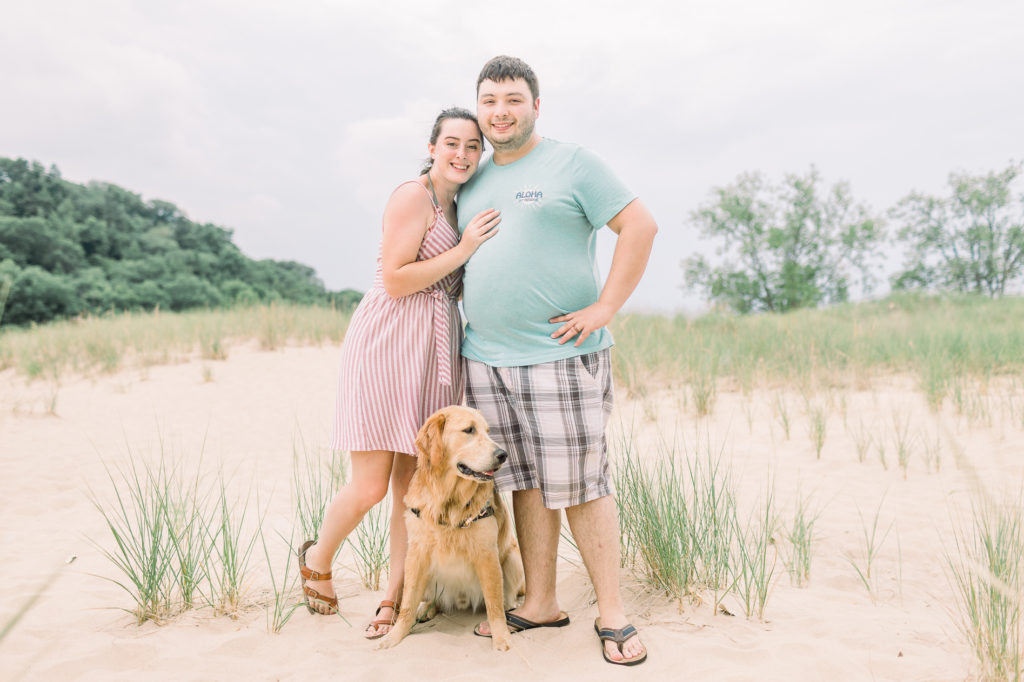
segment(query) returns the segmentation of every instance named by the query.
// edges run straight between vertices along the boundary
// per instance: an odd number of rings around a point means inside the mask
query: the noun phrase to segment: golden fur
[[[474,409],[456,406],[441,409],[429,418],[417,435],[418,462],[405,500],[408,543],[403,592],[403,605],[396,622],[379,646],[384,649],[397,645],[408,633],[415,622],[420,603],[426,597],[434,608],[445,609],[475,607],[484,601],[494,649],[508,650],[511,637],[503,614],[524,592],[522,560],[506,509],[494,489],[493,474],[507,456],[489,437],[487,424],[480,413]],[[495,515],[476,519],[489,504],[493,507]]]

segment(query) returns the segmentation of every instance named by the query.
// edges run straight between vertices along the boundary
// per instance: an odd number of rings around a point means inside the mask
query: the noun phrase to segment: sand
[[[395,650],[379,651],[360,634],[381,594],[362,587],[346,549],[335,572],[344,620],[312,616],[301,608],[279,634],[269,634],[263,605],[270,584],[261,547],[254,556],[245,607],[234,619],[199,608],[160,624],[135,625],[128,595],[108,578],[122,578],[95,545],[112,546],[103,519],[90,501],[89,490],[108,502],[114,493],[103,464],[122,467],[129,457],[153,457],[162,447],[189,467],[224,468],[241,490],[251,481],[266,512],[267,528],[288,532],[292,511],[292,454],[298,443],[322,452],[328,442],[340,349],[336,346],[265,351],[236,345],[225,362],[193,361],[99,377],[66,379],[57,392],[56,415],[46,414],[53,388],[40,381],[28,384],[9,370],[0,375],[0,624],[72,556],[76,557],[0,645],[0,678],[33,680],[408,679],[487,679],[962,680],[974,674],[970,651],[958,631],[943,551],[951,545],[950,528],[970,506],[970,490],[980,482],[993,491],[1021,481],[1024,434],[1012,402],[991,394],[987,418],[955,415],[950,405],[933,415],[910,378],[892,377],[814,397],[827,411],[826,441],[819,459],[811,442],[804,400],[796,390],[761,388],[747,395],[721,387],[712,417],[697,420],[685,387],[654,389],[642,397],[618,396],[612,438],[627,430],[652,454],[663,438],[690,452],[708,443],[728,460],[743,504],[754,505],[771,477],[782,522],[790,518],[797,489],[821,509],[810,582],[804,589],[792,586],[780,559],[763,621],[714,613],[707,603],[668,601],[622,570],[623,591],[628,610],[650,651],[648,663],[628,670],[603,663],[592,627],[597,607],[579,559],[566,547],[559,561],[559,597],[573,624],[565,629],[517,633],[511,653],[492,652],[489,641],[470,633],[481,614],[459,613],[420,626]],[[882,530],[892,525],[874,564],[876,591],[870,595],[850,564],[864,554],[863,529],[878,514]],[[894,433],[903,421],[917,440],[905,475],[896,462]],[[853,436],[864,428],[886,443],[887,469],[872,446],[860,463]],[[780,396],[788,405],[791,435],[786,439],[776,405]],[[288,560],[284,543],[271,537],[275,567]],[[938,443],[939,465],[926,461],[924,442]],[[725,601],[730,612],[741,613],[735,601]]]

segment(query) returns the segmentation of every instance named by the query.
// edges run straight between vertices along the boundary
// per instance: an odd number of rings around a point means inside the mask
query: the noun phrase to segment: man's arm
[[[597,302],[580,310],[549,319],[551,323],[564,323],[551,335],[562,344],[578,335],[575,345],[579,347],[590,334],[607,325],[632,293],[644,273],[658,228],[652,215],[640,199],[634,199],[608,222],[608,227],[618,235],[612,261],[607,279]]]

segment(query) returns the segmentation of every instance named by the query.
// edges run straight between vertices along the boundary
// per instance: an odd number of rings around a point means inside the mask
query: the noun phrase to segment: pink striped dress
[[[395,299],[383,289],[381,259],[379,255],[374,286],[366,293],[353,315],[344,340],[332,448],[350,451],[383,450],[415,454],[415,437],[420,427],[433,412],[449,405],[462,403],[463,380],[460,356],[462,329],[457,303],[462,284],[461,267],[427,289]],[[459,242],[458,230],[449,225],[441,208],[434,202],[435,217],[418,251],[417,260],[426,260],[452,248]]]

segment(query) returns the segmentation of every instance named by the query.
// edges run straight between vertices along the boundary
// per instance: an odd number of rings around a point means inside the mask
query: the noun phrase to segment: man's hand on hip
[[[551,335],[561,345],[576,337],[575,346],[580,346],[590,334],[609,324],[616,311],[610,306],[599,301],[578,311],[564,314],[550,319],[550,323],[562,325]]]

